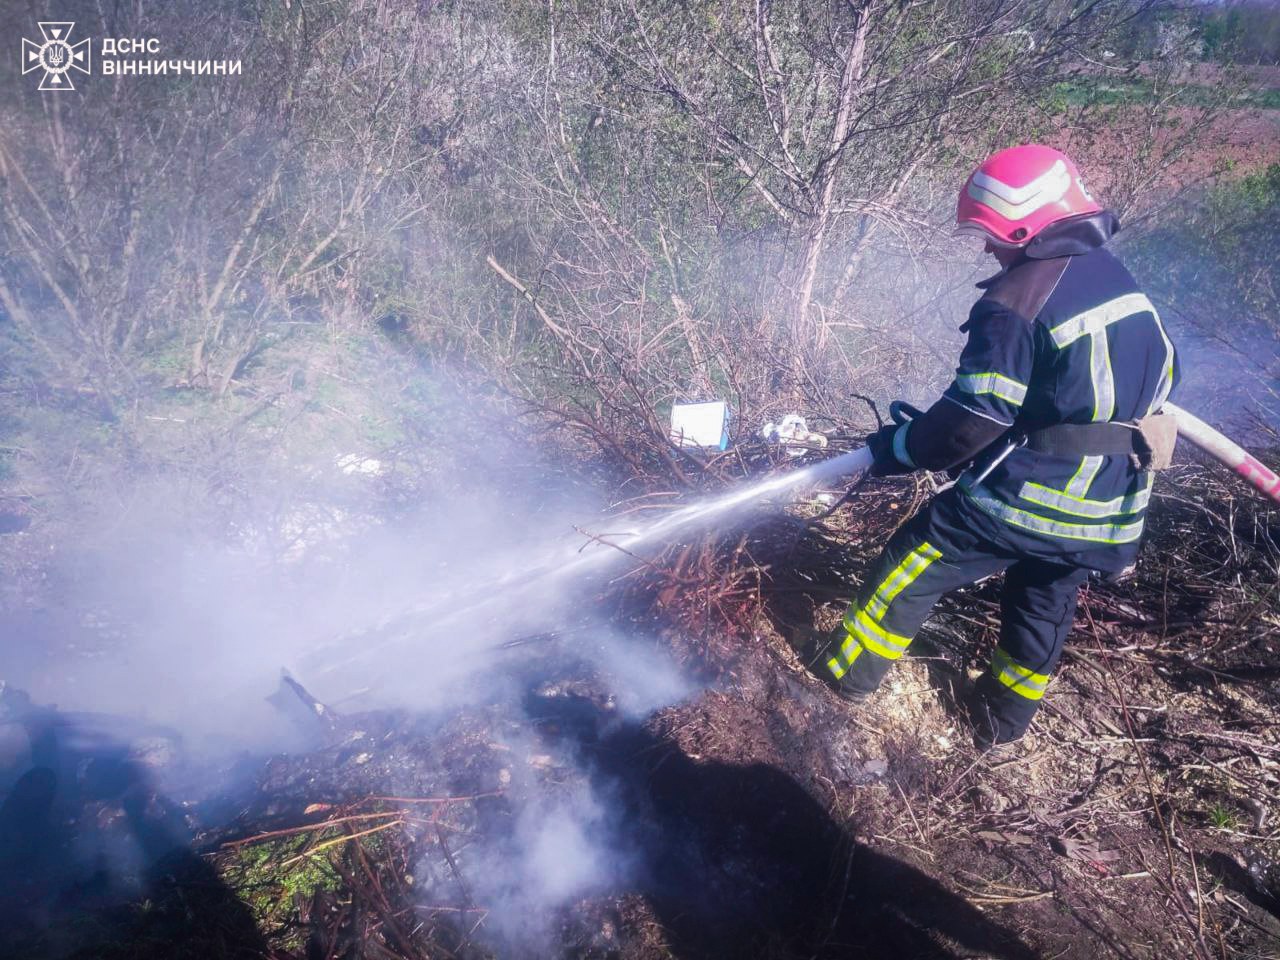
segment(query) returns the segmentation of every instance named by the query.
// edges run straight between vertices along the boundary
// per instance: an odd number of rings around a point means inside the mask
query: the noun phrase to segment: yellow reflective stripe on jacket
[[[1079,498],[1085,497],[1104,462],[1104,456],[1083,456],[1080,465],[1062,492],[1069,496]]]
[[[1090,368],[1095,400],[1092,416],[1092,422],[1109,422],[1114,414],[1115,404],[1115,386],[1109,346],[1105,328],[1091,336],[1090,351]]]
[[[1061,349],[1083,336],[1104,333],[1109,325],[1139,313],[1155,311],[1149,299],[1142,293],[1128,293],[1078,314],[1050,329],[1050,334],[1056,346]]]
[[[960,374],[955,377],[955,384],[960,390],[974,395],[985,394],[992,394],[1013,404],[1021,406],[1026,397],[1028,386],[995,371],[973,374]]]
[[[844,621],[846,637],[837,656],[828,660],[827,667],[837,679],[841,678],[865,650],[890,660],[899,659],[909,646],[912,638],[892,633],[884,628],[880,622],[894,599],[935,561],[941,557],[941,552],[925,541],[909,553],[882,581],[869,601],[860,609],[849,611]]]
[[[1084,336],[1090,337],[1090,368],[1095,400],[1092,422],[1107,422],[1111,420],[1115,407],[1115,386],[1106,329],[1111,324],[1143,312],[1149,312],[1159,320],[1149,299],[1141,293],[1129,293],[1078,314],[1049,330],[1056,347],[1062,350]],[[1172,377],[1172,354],[1168,361]]]
[[[1084,499],[1028,480],[1019,491],[1019,497],[1026,501],[1051,508],[1059,512],[1084,518],[1103,519],[1133,514],[1144,510],[1150,502],[1153,474],[1147,472],[1145,480],[1139,488],[1106,501]]]
[[[1116,544],[1133,542],[1140,538],[1144,526],[1142,517],[1130,522],[1121,522],[1090,524],[1073,523],[1054,520],[1012,506],[994,497],[987,488],[981,485],[967,485],[961,488],[966,497],[985,513],[1010,524],[1039,533],[1062,538],[1099,543]]]
[[[1027,699],[1038,700],[1043,697],[1049,681],[1049,675],[1037,673],[1017,663],[1002,649],[997,647],[993,655],[992,670],[997,680],[1014,692]]]
[[[1152,311],[1165,351],[1165,362],[1162,369],[1162,375],[1160,384],[1155,393],[1148,409],[1148,415],[1159,412],[1172,389],[1175,351],[1172,343],[1166,332],[1162,320],[1153,307]]]

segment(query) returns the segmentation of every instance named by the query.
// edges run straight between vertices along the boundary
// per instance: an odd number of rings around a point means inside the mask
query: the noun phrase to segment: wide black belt
[[[1082,424],[1059,424],[1026,432],[1026,447],[1039,453],[1063,457],[1077,457],[1143,453],[1146,449],[1136,425],[1118,422]]]

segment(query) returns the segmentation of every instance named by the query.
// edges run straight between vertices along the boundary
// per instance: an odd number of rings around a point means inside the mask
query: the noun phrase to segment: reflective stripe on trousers
[[[1038,673],[1016,662],[1006,651],[997,646],[992,659],[992,673],[999,682],[1013,692],[1029,700],[1038,700],[1043,697],[1050,678],[1047,674]]]
[[[883,627],[882,621],[893,600],[941,556],[941,552],[925,541],[909,553],[879,585],[870,599],[860,608],[855,609],[851,607],[844,620],[846,636],[837,655],[829,660],[827,665],[837,680],[841,678],[865,650],[888,660],[899,659],[910,644],[912,638],[892,633]]]

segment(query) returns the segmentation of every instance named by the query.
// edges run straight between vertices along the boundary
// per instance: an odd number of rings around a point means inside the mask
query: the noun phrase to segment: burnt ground
[[[501,709],[478,711],[438,727],[406,715],[370,713],[345,718],[331,745],[299,756],[274,758],[261,770],[251,795],[212,798],[192,809],[165,797],[151,778],[137,743],[80,740],[93,718],[29,717],[26,725],[45,763],[21,776],[4,807],[5,929],[14,956],[136,957],[141,956],[380,955],[359,925],[326,915],[362,882],[351,874],[363,858],[399,858],[416,883],[388,913],[417,906],[429,918],[435,905],[484,916],[483,899],[466,890],[475,845],[489,855],[519,857],[516,822],[533,794],[556,793],[581,776],[611,805],[604,828],[621,840],[615,855],[628,865],[562,916],[562,928],[529,940],[507,928],[472,939],[448,919],[420,943],[381,917],[387,945],[393,956],[524,955],[529,948],[558,955],[599,956],[1036,957],[1019,936],[899,854],[859,839],[848,823],[812,792],[815,771],[805,768],[820,732],[846,737],[838,716],[800,730],[791,725],[829,708],[818,690],[775,672],[755,679],[766,696],[752,703],[724,691],[643,724],[618,717],[596,676],[533,684],[524,700],[520,734]],[[317,883],[287,879],[263,901],[259,892],[290,869],[243,856],[254,836],[343,818],[367,828],[403,803],[434,812],[405,825],[397,847],[381,846],[354,854],[356,839]],[[700,722],[736,731],[731,750],[702,754],[692,748]],[[874,761],[843,772],[864,787],[884,775]],[[366,882],[402,886],[404,875],[380,862]],[[508,745],[527,734],[535,747],[520,756]],[[405,798],[361,804],[386,793],[392,783]],[[74,919],[78,930],[58,929],[52,918]],[[381,914],[377,896],[366,891],[370,914]],[[437,805],[424,802],[433,796],[464,798]],[[512,776],[513,759],[529,768]],[[781,697],[786,710],[767,711]]]
[[[650,717],[627,717],[609,695],[615,679],[575,658],[568,638],[518,648],[508,664],[525,692],[436,717],[377,711],[341,715],[305,750],[264,760],[245,757],[218,771],[186,770],[181,744],[165,731],[36,708],[9,690],[0,717],[9,736],[22,735],[31,762],[10,769],[0,819],[0,955],[19,957],[444,957],[707,958],[712,957],[1053,958],[1280,957],[1279,841],[1280,743],[1274,724],[1278,669],[1277,514],[1205,470],[1187,465],[1163,484],[1141,570],[1126,583],[1090,587],[1068,657],[1032,738],[1007,756],[979,757],[953,701],[995,643],[996,584],[983,584],[946,602],[887,686],[863,707],[843,705],[807,672],[797,653],[806,631],[830,625],[861,564],[885,535],[882,512],[853,505],[813,528],[801,508],[724,548],[738,569],[694,590],[688,549],[671,558],[683,590],[657,580],[626,598],[631,611],[644,599],[647,630],[707,678],[703,691]],[[557,808],[609,853],[560,891],[544,862],[547,891],[530,890],[528,813]],[[572,867],[571,841],[542,852]],[[908,513],[913,491],[903,487],[896,515]]]

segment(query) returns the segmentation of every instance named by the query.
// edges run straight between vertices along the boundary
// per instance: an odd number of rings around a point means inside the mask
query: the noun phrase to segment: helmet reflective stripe
[[[1020,220],[1049,204],[1061,200],[1071,187],[1071,176],[1065,164],[1059,159],[1048,171],[1022,187],[1015,187],[975,170],[968,187],[968,193],[971,198],[993,209],[1002,216],[1010,220]]]
[[[984,227],[974,223],[970,223],[966,222],[959,225],[952,231],[952,235],[957,237],[966,236],[975,237],[993,242],[1003,246],[1015,246],[1017,245],[1005,243]]]

